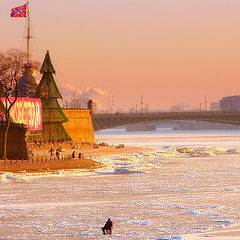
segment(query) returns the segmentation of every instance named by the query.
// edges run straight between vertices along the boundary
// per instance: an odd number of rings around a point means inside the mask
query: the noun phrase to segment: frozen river
[[[135,132],[127,133],[122,129],[113,129],[96,133],[97,142],[107,142],[111,144],[123,143],[129,146],[138,146],[150,148],[146,151],[116,155],[100,156],[95,159],[107,166],[94,172],[70,171],[62,171],[58,174],[52,174],[44,176],[20,175],[2,174],[0,188],[0,239],[32,239],[36,240],[57,239],[103,239],[110,238],[102,235],[101,228],[109,217],[113,219],[114,225],[112,239],[183,239],[184,234],[220,229],[240,224],[240,160],[240,131],[172,131],[168,129],[160,129],[156,132],[147,132],[143,133]]]

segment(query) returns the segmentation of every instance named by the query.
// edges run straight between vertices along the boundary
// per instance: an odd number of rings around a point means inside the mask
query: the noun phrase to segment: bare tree
[[[19,88],[18,87],[18,81],[21,79],[25,64],[26,64],[27,57],[25,53],[19,50],[15,49],[11,49],[5,53],[0,53],[0,93],[4,100],[4,104],[3,115],[4,122],[3,126],[4,132],[3,147],[2,145],[3,155],[3,159],[7,160],[7,141],[9,128],[11,120],[10,113],[13,106],[17,101]]]

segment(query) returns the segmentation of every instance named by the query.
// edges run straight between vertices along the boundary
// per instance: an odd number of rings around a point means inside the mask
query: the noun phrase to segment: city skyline
[[[109,0],[98,1],[94,0],[86,2],[69,0],[67,4],[62,1],[30,1],[31,19],[34,35],[31,46],[35,60],[42,62],[46,51],[50,49],[50,54],[56,69],[56,79],[60,87],[67,83],[77,90],[89,89],[98,89],[114,97],[114,104],[115,110],[122,109],[127,110],[140,104],[141,95],[150,109],[167,109],[180,103],[186,103],[193,108],[197,108],[201,102],[204,106],[204,98],[207,93],[208,103],[219,101],[223,96],[239,95],[238,81],[240,77],[239,62],[240,51],[239,46],[240,34],[238,30],[240,23],[239,9],[240,3],[232,0],[194,1],[186,0],[154,1],[156,0],[144,1],[127,0],[113,2]],[[24,19],[11,19],[10,14],[11,8],[23,5],[27,1],[13,0],[2,3],[0,11],[1,20],[0,26],[2,34],[1,43],[1,51],[5,51],[11,48],[18,48],[25,51],[25,42],[24,35],[25,23]]]

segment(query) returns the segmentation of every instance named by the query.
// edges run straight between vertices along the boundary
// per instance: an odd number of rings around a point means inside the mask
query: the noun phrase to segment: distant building
[[[213,102],[215,103],[211,103],[210,107],[210,111],[220,111],[221,110],[220,107],[220,103],[218,102]]]
[[[186,106],[187,105],[183,104],[179,103],[181,104],[174,105],[170,107],[170,111],[173,112],[181,112],[185,110]]]
[[[240,111],[240,97],[239,95],[237,96],[231,96],[223,97],[220,101],[220,110],[223,111]]]

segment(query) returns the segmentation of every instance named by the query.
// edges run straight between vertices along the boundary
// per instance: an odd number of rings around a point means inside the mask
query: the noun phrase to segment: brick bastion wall
[[[80,143],[84,142],[95,143],[95,140],[93,127],[90,112],[89,110],[75,109],[63,109],[63,111],[66,116],[69,120],[68,122],[62,124],[72,139],[74,141]]]
[[[19,124],[17,124],[11,123],[9,129],[7,143],[7,158],[10,159],[28,159],[27,149],[26,144],[25,137],[26,129],[23,125]],[[3,148],[4,131],[3,126],[0,122],[0,159],[2,159],[3,155]]]

